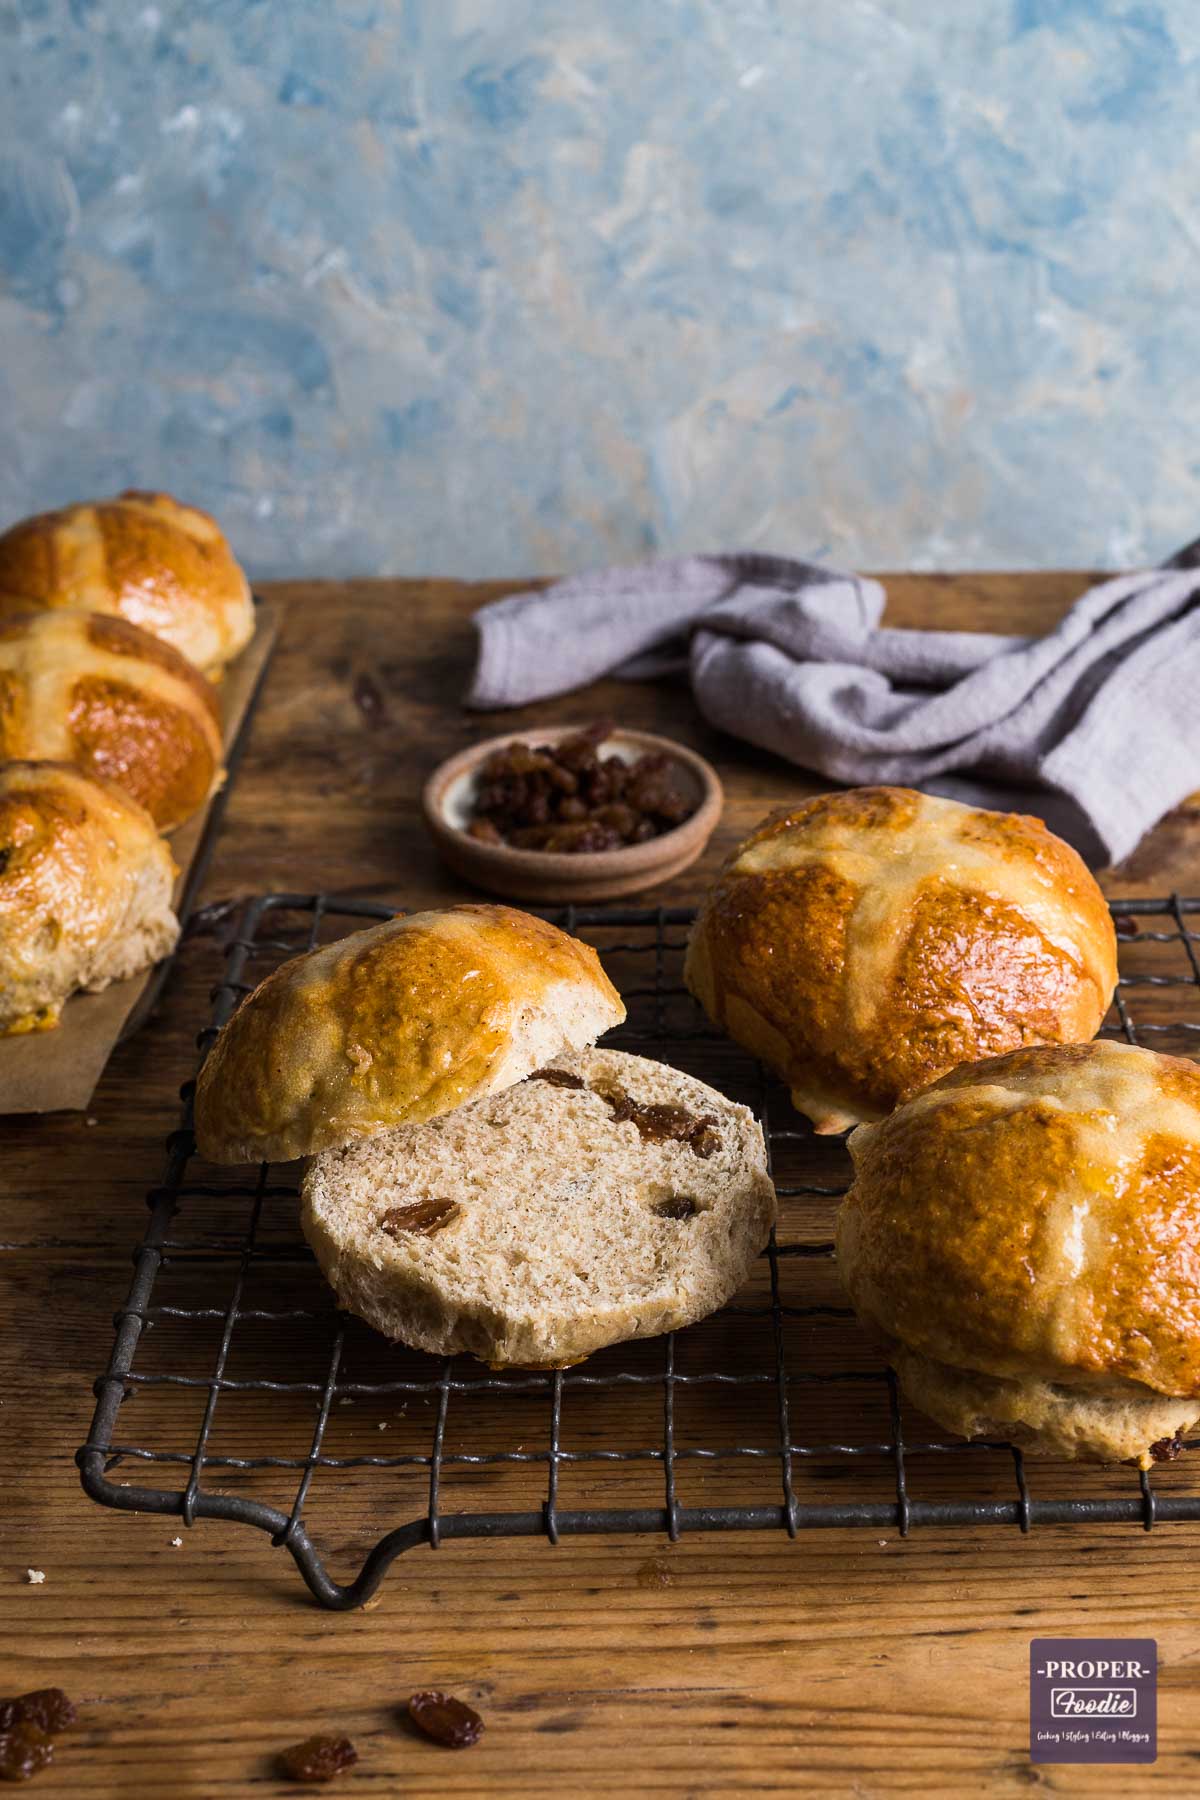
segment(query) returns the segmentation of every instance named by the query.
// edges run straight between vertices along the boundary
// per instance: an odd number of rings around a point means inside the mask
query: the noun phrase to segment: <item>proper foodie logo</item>
[[[1054,1639],[1032,1639],[1030,1646],[1030,1757],[1034,1763],[1147,1763],[1157,1760],[1157,1644],[1152,1639]]]

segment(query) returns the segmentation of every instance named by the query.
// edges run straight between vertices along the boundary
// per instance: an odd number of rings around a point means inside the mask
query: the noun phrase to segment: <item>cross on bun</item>
[[[76,990],[96,991],[139,972],[171,950],[179,933],[170,902],[175,868],[168,848],[144,808],[113,784],[92,779],[71,766],[49,762],[11,762],[0,766],[0,1036],[54,1028],[65,1000]]]
[[[534,916],[501,905],[469,904],[396,918],[296,958],[279,967],[247,998],[217,1040],[199,1075],[194,1126],[201,1154],[216,1162],[285,1161],[367,1137],[395,1125],[423,1121],[517,1082],[554,1057],[583,1046],[626,1016],[620,997],[604,973],[595,950]]]
[[[112,779],[145,807],[161,831],[173,830],[204,803],[221,777],[222,742],[215,690],[199,671],[167,643],[115,616],[56,610],[0,617],[0,759],[67,760],[89,773]]]
[[[837,1216],[837,1271],[863,1323],[882,1338],[907,1396],[941,1425],[966,1436],[1001,1436],[1042,1454],[1140,1464],[1177,1454],[1180,1436],[1200,1417],[1200,1067],[1115,1041],[1028,1049],[958,1068],[878,1124],[862,1126],[849,1138],[856,1179]]]
[[[130,490],[110,499],[71,506],[20,520],[0,536],[0,614],[37,608],[70,608],[118,615],[171,644],[200,669],[213,672],[237,655],[254,633],[253,605],[248,583],[218,525],[208,514],[181,504],[167,494]]]
[[[684,979],[713,1020],[787,1080],[794,1104],[824,1133],[879,1117],[953,1066],[1029,1044],[1091,1039],[1102,1021],[1116,983],[1116,934],[1101,891],[1078,855],[1035,818],[975,809],[901,788],[876,787],[827,794],[770,816],[735,850],[704,903],[689,945]]]

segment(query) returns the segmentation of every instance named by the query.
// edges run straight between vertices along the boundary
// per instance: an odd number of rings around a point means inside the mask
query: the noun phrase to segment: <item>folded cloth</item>
[[[878,582],[810,564],[756,554],[689,557],[585,575],[489,604],[477,614],[478,660],[467,704],[476,708],[512,707],[582,686],[605,674],[641,679],[687,669],[697,703],[710,723],[839,782],[905,784],[982,805],[1034,809],[1096,864],[1124,859],[1156,820],[1200,785],[1200,540],[1158,570],[1115,577],[1089,590],[1050,633],[1034,638],[883,627],[884,591]]]

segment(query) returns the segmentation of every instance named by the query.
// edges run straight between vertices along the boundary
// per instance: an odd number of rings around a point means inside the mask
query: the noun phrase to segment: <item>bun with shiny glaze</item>
[[[837,1267],[862,1322],[883,1340],[907,1397],[942,1425],[965,1436],[999,1436],[1046,1455],[1148,1465],[1178,1452],[1180,1435],[1200,1419],[1200,1067],[1118,1042],[1097,1043],[1028,1049],[959,1068],[878,1124],[862,1126],[849,1139],[856,1179],[837,1216]]]
[[[794,1104],[824,1133],[882,1116],[956,1065],[1031,1044],[1086,1041],[1096,1034],[1117,981],[1115,930],[1101,891],[1078,855],[1035,818],[975,809],[901,788],[877,787],[835,792],[771,815],[735,850],[705,901],[689,944],[684,978],[712,1019],[788,1081]]]
[[[254,632],[253,604],[248,583],[219,527],[210,516],[165,494],[130,490],[114,498],[67,507],[21,520],[0,535],[0,615],[31,609],[65,608],[118,615],[169,643],[200,669],[213,673],[244,649]]]
[[[216,692],[200,671],[168,644],[118,617],[53,609],[0,618],[0,759],[66,760],[88,773],[112,780],[145,807],[161,831],[178,826],[207,800],[222,775],[222,744]]]
[[[14,1035],[56,1027],[63,1003],[76,990],[98,991],[149,966],[173,948],[179,927],[170,905],[176,866],[145,809],[116,786],[90,778],[71,766],[50,762],[9,762],[0,767],[0,1035]]]
[[[420,1123],[517,1082],[554,1058],[583,1047],[626,1016],[619,996],[604,973],[595,950],[536,917],[504,906],[476,904],[399,917],[292,960],[275,971],[248,997],[217,1040],[198,1078],[195,1129],[201,1154],[216,1162],[283,1161],[337,1147],[396,1126]]]

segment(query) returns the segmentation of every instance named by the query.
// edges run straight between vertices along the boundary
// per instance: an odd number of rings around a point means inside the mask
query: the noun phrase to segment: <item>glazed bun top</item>
[[[44,761],[7,761],[0,765],[0,1035],[18,1035],[55,1026],[66,998],[79,987],[98,988],[143,968],[172,947],[179,928],[169,905],[176,870],[168,847],[145,808],[119,787],[66,764]]]
[[[221,719],[215,689],[200,671],[169,644],[115,616],[54,609],[0,617],[0,757],[68,761],[92,775],[112,780],[145,806],[161,831],[171,831],[205,803],[222,773]]]
[[[1024,1050],[957,1069],[879,1124],[862,1126],[850,1139],[856,1177],[838,1218],[838,1267],[860,1315],[885,1337],[939,1363],[1003,1378],[1031,1378],[1078,1387],[1123,1385],[1168,1396],[1200,1396],[1200,1067],[1115,1041],[1088,1044]]]
[[[315,1153],[404,1124],[421,1122],[523,1079],[555,1056],[582,1048],[624,1017],[624,1008],[594,949],[534,916],[503,906],[477,904],[401,916],[284,963],[251,994],[221,1033],[200,1073],[195,1104],[195,1126],[201,1154],[217,1162],[281,1161]]]
[[[689,949],[685,978],[712,1018],[784,1076],[797,1107],[826,1131],[879,1117],[952,1066],[1032,1043],[1086,1041],[1098,1030],[1116,983],[1116,939],[1102,893],[1078,855],[1035,818],[980,810],[904,788],[858,788],[822,796],[770,816],[733,853],[702,908]]]
[[[128,491],[114,498],[74,505],[21,520],[0,535],[0,614],[57,607],[118,615],[171,644],[199,668],[211,673],[236,656],[254,634],[254,611],[249,585],[219,527],[208,514],[181,504],[165,493]]]

